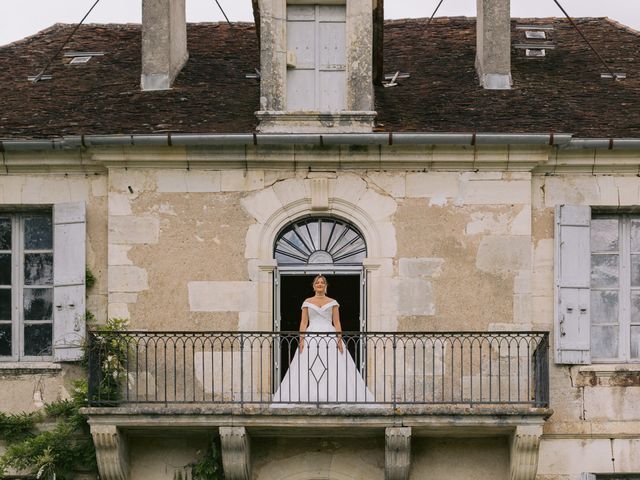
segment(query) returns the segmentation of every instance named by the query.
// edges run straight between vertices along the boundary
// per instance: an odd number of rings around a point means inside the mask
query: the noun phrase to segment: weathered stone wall
[[[553,364],[553,352],[551,352],[551,407],[555,412],[546,423],[540,453],[539,480],[579,480],[582,472],[640,472],[640,462],[636,453],[640,445],[640,415],[636,407],[640,401],[640,383],[637,366],[620,364],[615,365],[561,366]],[[551,176],[534,176],[532,183],[533,215],[532,246],[534,250],[532,304],[541,325],[553,333],[554,279],[554,207],[560,204],[586,205],[624,208],[640,204],[640,179],[635,175],[601,175],[568,173]]]
[[[40,206],[50,206],[56,203],[85,201],[87,210],[87,265],[96,278],[96,283],[87,293],[87,309],[93,313],[99,322],[107,319],[107,281],[106,277],[107,255],[107,175],[64,174],[41,174],[33,173],[21,175],[6,175],[0,177],[0,206],[10,211],[11,207]],[[19,368],[14,364],[8,365],[0,363],[0,408],[3,412],[12,413],[37,410],[46,403],[61,398],[69,398],[73,381],[84,376],[84,371],[75,365],[55,364],[31,364]]]
[[[251,298],[256,296],[249,281],[244,253],[244,241],[250,220],[239,207],[242,193],[236,191],[239,182],[253,182],[240,172],[161,170],[155,171],[113,169],[110,173],[109,210],[109,316],[131,318],[131,327],[158,330],[237,330],[240,310],[251,310]],[[255,183],[260,186],[263,181],[256,177]]]
[[[435,480],[507,480],[509,476],[509,452],[507,439],[503,437],[489,437],[485,438],[415,438],[412,443],[412,465],[410,473],[410,480],[416,480],[427,478]]]
[[[128,437],[129,457],[129,480],[176,480],[180,478],[187,480],[191,478],[191,465],[208,453],[211,436],[204,433],[194,433],[186,431],[163,432],[152,436],[132,436]]]
[[[369,325],[372,330],[548,330],[553,332],[554,276],[554,206],[562,203],[623,207],[640,205],[640,179],[636,175],[575,173],[549,175],[496,171],[432,171],[361,169],[315,171],[305,168],[265,169],[257,164],[269,159],[260,157],[244,169],[110,167],[108,175],[17,175],[0,178],[0,202],[5,205],[48,204],[63,201],[87,200],[88,263],[98,281],[88,295],[88,307],[103,322],[108,316],[130,318],[132,328],[154,330],[251,330],[272,328],[272,248],[277,232],[289,222],[307,215],[335,215],[353,222],[365,235],[370,253],[365,266],[370,269]],[[637,370],[628,365],[555,366],[551,357],[551,407],[555,412],[544,427],[538,480],[578,480],[582,471],[640,471],[637,456],[640,434],[640,383]],[[283,465],[323,466],[322,475],[346,464],[359,464],[365,478],[384,477],[384,440],[361,442],[339,439],[319,443],[256,438],[254,442],[254,478],[277,478]],[[423,470],[436,478],[457,478],[446,473],[453,463],[462,479],[472,471],[480,478],[506,478],[507,448],[499,439],[449,440],[414,438],[414,475]],[[45,402],[68,395],[71,381],[83,373],[74,366],[33,372],[16,371],[0,373],[0,403],[5,411],[35,410]],[[132,441],[132,479],[148,468],[157,469],[157,478],[173,478],[174,472],[157,460],[165,449],[175,456],[177,467],[192,461],[205,443],[200,437],[190,443],[165,439],[150,446],[144,439]]]
[[[347,478],[355,480],[384,480],[384,438],[361,438],[363,439],[314,437],[310,435],[305,438],[260,438],[252,439],[252,479],[257,480],[279,480],[285,478],[293,480],[302,480],[312,478]]]

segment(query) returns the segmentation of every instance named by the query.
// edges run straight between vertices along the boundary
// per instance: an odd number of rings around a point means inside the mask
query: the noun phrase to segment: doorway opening
[[[347,332],[360,332],[363,328],[361,312],[362,300],[361,287],[362,283],[360,274],[324,274],[329,284],[327,295],[340,303],[340,319],[342,330],[345,334],[345,345],[357,365],[360,366],[362,356],[360,340]],[[296,274],[288,275],[282,274],[280,278],[280,326],[279,330],[283,332],[298,332],[301,318],[301,306],[304,300],[313,295],[312,284],[315,274]],[[283,338],[280,343],[280,369],[279,380],[282,380],[299,345],[297,338]]]
[[[274,279],[274,332],[295,332],[284,336],[274,345],[274,389],[278,385],[286,373],[299,345],[298,335],[303,301],[313,295],[312,280],[319,273],[325,275],[329,284],[328,295],[340,303],[340,319],[343,332],[360,332],[366,330],[365,273],[363,269],[363,261],[367,254],[365,238],[357,227],[346,221],[332,216],[304,217],[287,225],[280,232],[274,245],[274,256],[278,264]],[[359,335],[344,335],[344,343],[359,369],[364,369],[364,347]]]

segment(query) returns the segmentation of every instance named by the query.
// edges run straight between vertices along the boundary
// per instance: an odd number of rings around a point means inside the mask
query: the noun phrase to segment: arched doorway
[[[341,324],[344,332],[357,332],[366,331],[365,275],[363,271],[363,261],[367,254],[366,241],[360,231],[352,224],[336,217],[319,216],[302,218],[285,226],[277,236],[274,246],[274,256],[278,265],[274,277],[274,331],[295,332],[299,331],[300,313],[300,306],[306,298],[313,295],[311,284],[314,277],[320,273],[326,276],[329,283],[329,295],[340,303]],[[277,373],[273,378],[277,385],[286,372],[297,347],[297,340],[290,338],[281,342],[274,358]],[[346,344],[357,365],[363,367],[361,360],[365,358],[361,344],[356,338]]]

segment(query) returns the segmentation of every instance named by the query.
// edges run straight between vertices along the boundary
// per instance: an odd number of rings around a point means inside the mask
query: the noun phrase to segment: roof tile
[[[550,40],[558,46],[543,58],[526,58],[523,51],[512,48],[513,90],[491,91],[480,88],[475,70],[475,18],[436,18],[429,26],[426,19],[385,21],[385,72],[406,71],[412,75],[393,88],[376,87],[377,129],[400,132],[499,132],[503,133],[566,132],[581,137],[640,137],[640,33],[603,18],[577,19],[579,26],[615,71],[626,72],[627,79],[616,81],[599,78],[606,69],[565,19],[513,19],[512,42],[524,42],[524,31],[515,29],[516,24],[553,24]],[[189,24],[188,29],[189,60],[170,91],[142,92],[140,88],[140,47],[141,33],[139,25],[83,25],[64,50],[107,52],[84,65],[70,66],[58,58],[49,69],[54,79],[32,84],[26,77],[37,74],[70,33],[72,25],[56,25],[25,39],[0,48],[0,138],[42,138],[84,134],[215,133],[246,133],[256,130],[255,112],[259,106],[259,83],[244,76],[259,67],[259,54],[254,24],[238,23],[232,24]]]

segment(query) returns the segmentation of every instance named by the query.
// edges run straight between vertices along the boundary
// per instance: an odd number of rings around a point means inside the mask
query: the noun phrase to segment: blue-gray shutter
[[[53,210],[54,236],[54,313],[53,344],[55,361],[76,361],[82,358],[86,330],[85,319],[85,282],[86,260],[86,209],[84,201],[73,203],[62,203],[54,205]]]
[[[318,38],[319,42],[318,49],[318,110],[336,112],[346,110],[346,87],[347,83],[346,72],[346,5],[321,5],[318,9]]]
[[[325,111],[336,112],[343,111],[346,107],[346,7],[342,5],[287,5],[287,53],[295,61],[287,67],[287,111]]]
[[[590,234],[591,207],[587,206],[560,205],[556,207],[555,232],[556,255],[555,264],[555,359],[557,364],[590,364],[590,277],[591,267]]]
[[[317,48],[316,29],[316,9],[314,5],[287,5],[287,50],[295,55],[295,67],[287,69],[287,111],[305,111],[316,110],[316,52]]]

